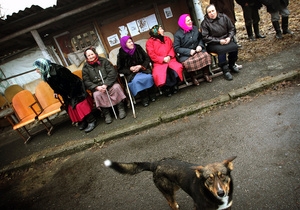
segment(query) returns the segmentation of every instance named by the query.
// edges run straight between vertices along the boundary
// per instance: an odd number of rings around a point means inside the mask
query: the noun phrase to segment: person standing
[[[210,75],[209,68],[211,61],[211,57],[206,51],[205,45],[202,39],[202,35],[197,27],[193,25],[193,23],[189,14],[184,14],[179,17],[178,22],[179,28],[176,32],[174,36],[174,44],[173,42],[175,52],[178,54],[178,59],[182,64],[191,77],[194,85],[200,85],[196,77],[196,71],[199,70],[203,71],[204,79],[208,82],[212,82],[212,79]]]
[[[140,45],[133,43],[132,37],[128,36],[123,36],[120,41],[121,47],[117,56],[117,68],[119,73],[123,73],[127,80],[130,91],[134,97],[139,94],[143,106],[146,107],[149,105],[149,98],[153,103],[156,99],[156,88],[153,80],[152,73],[150,65],[150,59],[144,49]]]
[[[110,108],[114,110],[114,106],[116,106],[118,110],[119,114],[119,118],[122,119],[126,117],[126,113],[123,101],[126,97],[121,87],[117,82],[118,75],[112,64],[106,59],[98,56],[95,48],[91,47],[84,50],[84,55],[86,59],[82,70],[83,80],[86,87],[93,92],[93,97],[97,108],[102,110],[105,118],[105,122],[108,124],[112,123],[112,118],[110,114]]]
[[[293,34],[293,32],[288,28],[289,22],[289,18],[290,12],[288,8],[287,8],[289,4],[289,0],[260,0],[264,6],[265,5],[267,8],[267,12],[269,12],[271,16],[271,21],[276,33],[275,37],[278,39],[281,39],[282,37],[282,33],[285,34]],[[282,31],[281,31],[279,22],[280,18],[280,14],[281,16],[282,22],[281,20],[282,27]]]
[[[42,80],[48,83],[55,93],[55,97],[57,97],[57,94],[61,95],[63,99],[66,110],[70,118],[73,123],[79,123],[79,130],[85,130],[86,133],[91,132],[96,126],[96,119],[92,113],[93,105],[93,101],[91,96],[87,93],[84,85],[82,80],[68,69],[66,67],[53,63],[49,60],[42,58],[35,60],[33,65],[41,76]]]
[[[177,61],[175,52],[173,46],[172,40],[168,36],[164,36],[164,31],[161,25],[156,25],[151,28],[149,33],[150,37],[146,43],[146,50],[153,63],[152,75],[155,83],[157,87],[161,87],[164,91],[166,96],[170,96],[178,91],[178,82],[183,80],[183,68],[182,64]]]
[[[259,27],[260,16],[259,15],[259,10],[262,6],[262,5],[259,0],[236,0],[237,3],[242,7],[245,24],[246,29],[248,37],[249,40],[252,41],[256,40],[255,38],[265,38],[265,36],[260,34]],[[254,38],[253,34],[252,25],[253,27],[255,36]]]

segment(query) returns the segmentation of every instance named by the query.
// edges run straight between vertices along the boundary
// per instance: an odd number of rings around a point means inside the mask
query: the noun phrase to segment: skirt
[[[107,92],[101,93],[103,92],[97,91],[93,92],[93,95],[96,106],[96,108],[100,109],[100,107],[104,107],[107,108],[118,104],[123,100],[126,98],[122,88],[121,88],[120,84],[116,83],[108,90],[108,93],[107,95]],[[108,97],[108,96],[109,94],[110,99],[110,101]],[[111,104],[112,102],[112,106]]]
[[[151,88],[154,84],[153,78],[151,74],[139,73],[138,73],[134,76],[133,80],[129,83],[128,84],[130,90],[134,97],[135,96],[139,93],[137,92],[139,92],[146,89]]]
[[[184,67],[187,71],[187,72],[196,71],[201,69],[211,64],[211,56],[206,52],[199,52],[190,57],[182,63]]]
[[[93,107],[93,100],[91,96],[89,94],[86,99],[77,104],[74,109],[73,109],[71,105],[68,105],[68,114],[72,122],[81,122],[84,118],[86,116],[92,111]]]

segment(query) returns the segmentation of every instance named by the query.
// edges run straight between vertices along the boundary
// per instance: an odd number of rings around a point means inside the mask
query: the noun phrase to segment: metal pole
[[[117,116],[113,105],[108,92],[106,88],[106,93],[108,97],[110,103],[115,117],[117,120]],[[104,82],[101,71],[99,69],[99,74],[101,78],[103,85],[104,83]]]

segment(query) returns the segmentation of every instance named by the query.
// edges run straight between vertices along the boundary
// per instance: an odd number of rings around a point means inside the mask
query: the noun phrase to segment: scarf
[[[97,55],[95,59],[96,60],[90,61],[87,60],[87,63],[91,65],[95,65],[96,64],[100,65],[99,56],[96,54]]]
[[[184,33],[187,33],[193,29],[192,27],[187,26],[185,22],[186,18],[186,17],[190,17],[190,15],[188,14],[184,14],[180,16],[178,22],[178,24],[181,29],[183,29]]]
[[[159,32],[159,27],[161,27],[161,25],[156,25],[152,27],[149,32],[150,36],[153,38],[159,39],[161,42],[165,43],[164,40],[164,36],[162,36]]]
[[[131,37],[129,36],[123,36],[120,41],[121,48],[128,54],[132,56],[134,54],[136,47],[134,43],[134,47],[133,49],[129,49],[126,45],[126,44],[129,38],[130,39],[133,41]]]
[[[34,65],[35,69],[39,69],[41,73],[42,80],[45,81],[50,77],[50,73],[49,75],[51,65],[51,61],[43,58],[40,58],[36,60],[33,64],[33,67]]]

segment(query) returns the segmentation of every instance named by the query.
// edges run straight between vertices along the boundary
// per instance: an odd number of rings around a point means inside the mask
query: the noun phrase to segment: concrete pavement
[[[290,80],[299,76],[300,52],[299,47],[296,46],[280,53],[256,60],[252,62],[238,62],[244,66],[239,74],[234,74],[234,81],[227,81],[221,76],[214,78],[213,83],[201,83],[200,86],[192,86],[182,89],[176,94],[169,98],[163,96],[159,96],[156,102],[150,104],[150,106],[145,108],[138,104],[136,105],[137,117],[135,120],[129,108],[128,115],[124,120],[114,120],[113,124],[107,125],[104,123],[104,119],[98,116],[98,125],[95,130],[88,134],[81,132],[72,126],[66,115],[59,116],[54,120],[56,127],[52,136],[48,137],[44,131],[35,136],[27,145],[24,145],[21,139],[17,136],[15,131],[9,130],[0,134],[0,157],[2,161],[0,173],[6,172],[17,169],[30,166],[31,164],[43,162],[55,158],[71,154],[95,146],[103,145],[104,143],[119,137],[136,133],[161,124],[167,122],[210,108],[218,104],[224,103],[237,98],[273,85],[284,80]]]

